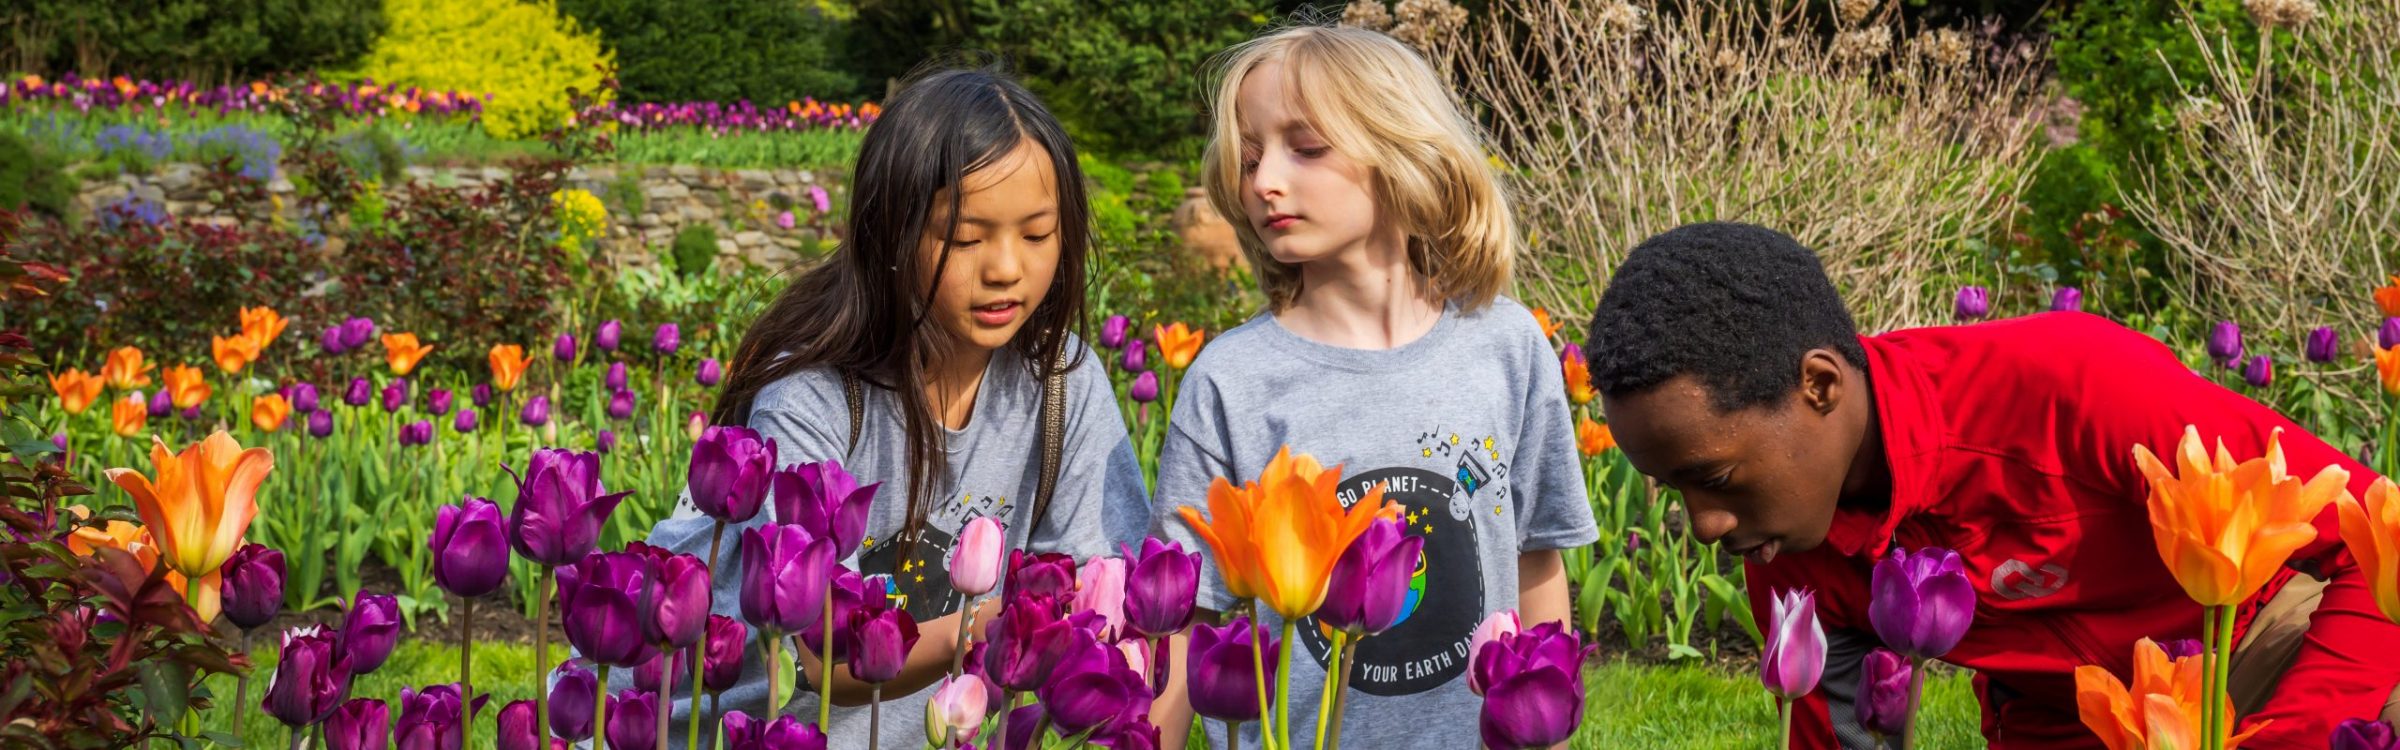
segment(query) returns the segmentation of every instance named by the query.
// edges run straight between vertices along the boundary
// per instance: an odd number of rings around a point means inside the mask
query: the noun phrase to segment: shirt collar
[[[1928,373],[1911,361],[1907,349],[1878,337],[1859,337],[1867,357],[1868,381],[1875,400],[1877,425],[1891,476],[1890,507],[1882,510],[1838,509],[1826,541],[1844,556],[1877,559],[1883,555],[1902,521],[1930,507],[1946,431],[1936,389]]]

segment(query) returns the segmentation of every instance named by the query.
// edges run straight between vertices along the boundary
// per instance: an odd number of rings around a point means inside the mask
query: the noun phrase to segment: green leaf
[[[1683,644],[1670,644],[1668,655],[1669,660],[1694,659],[1704,656],[1702,652],[1691,646]]]
[[[140,665],[138,669],[146,709],[162,723],[171,724],[187,710],[189,701],[190,669],[182,664],[172,661],[154,661]]]
[[[210,731],[201,733],[201,738],[222,748],[242,748],[243,744],[238,736],[220,731]]]

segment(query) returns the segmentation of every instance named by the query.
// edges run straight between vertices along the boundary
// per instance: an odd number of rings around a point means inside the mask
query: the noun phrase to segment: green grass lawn
[[[1588,700],[1584,727],[1572,744],[1577,748],[1756,748],[1773,746],[1778,730],[1773,705],[1754,676],[1698,665],[1652,666],[1609,661],[1587,672]],[[493,714],[509,701],[532,698],[532,647],[512,644],[478,644],[474,657],[477,690],[493,696],[467,747],[493,747]],[[402,687],[455,681],[459,664],[456,648],[404,640],[384,667],[360,680],[352,695],[382,697],[396,704]],[[1969,680],[1960,673],[1928,683],[1925,715],[1919,729],[1924,748],[1960,748],[1980,745],[1977,710]],[[278,748],[288,746],[286,729],[256,707],[276,655],[273,647],[253,650],[254,663],[259,665],[241,735],[246,748]],[[233,679],[217,677],[206,686],[222,703],[205,718],[208,731],[225,731],[232,722]]]

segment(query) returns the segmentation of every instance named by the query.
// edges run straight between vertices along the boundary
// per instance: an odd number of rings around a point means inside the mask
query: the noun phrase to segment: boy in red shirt
[[[1650,238],[1620,265],[1593,315],[1586,349],[1592,378],[1620,449],[1644,474],[1680,491],[1693,534],[1745,558],[1749,593],[1764,629],[1773,591],[1812,588],[1831,645],[1823,681],[1794,717],[1796,747],[1872,747],[1851,708],[1864,656],[1878,645],[1867,616],[1871,566],[1893,548],[1943,547],[1959,552],[1977,593],[1976,623],[1943,661],[1975,670],[1986,740],[1998,748],[2100,748],[2078,716],[2073,669],[2095,663],[2128,680],[2136,641],[2199,638],[2202,610],[2179,587],[2158,554],[2146,511],[2149,486],[2133,460],[2135,444],[2169,456],[2188,425],[2241,458],[2259,457],[2277,429],[2290,474],[2306,479],[2330,464],[2348,470],[2352,494],[2364,494],[2374,472],[2276,413],[2195,375],[2160,342],[2094,315],[2063,313],[1861,337],[1814,253],[1778,231],[1738,224],[1694,224]],[[2317,519],[2318,537],[2238,613],[2232,689],[2246,724],[2272,720],[2245,748],[2321,748],[2343,718],[2400,717],[2400,627],[2383,618],[2341,541],[2331,506]]]

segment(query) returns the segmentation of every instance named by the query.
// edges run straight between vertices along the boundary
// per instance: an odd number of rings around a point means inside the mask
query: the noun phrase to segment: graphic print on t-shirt
[[[1486,607],[1476,528],[1484,517],[1498,517],[1496,501],[1505,497],[1507,465],[1499,460],[1495,441],[1448,433],[1429,433],[1419,440],[1421,457],[1441,459],[1449,473],[1413,466],[1376,469],[1344,477],[1337,493],[1345,508],[1356,504],[1378,483],[1384,485],[1384,498],[1400,505],[1408,533],[1425,540],[1398,620],[1389,631],[1357,642],[1350,687],[1372,695],[1397,696],[1428,692],[1465,673],[1472,635]],[[1311,617],[1299,624],[1297,636],[1321,666],[1331,662],[1331,631]]]
[[[928,517],[925,532],[916,540],[905,561],[897,560],[906,542],[899,538],[864,540],[859,560],[862,575],[885,575],[886,592],[893,603],[921,623],[957,612],[964,601],[951,585],[948,573],[957,532],[969,520],[978,517],[1006,518],[1016,506],[1005,497],[967,493],[943,505]]]

